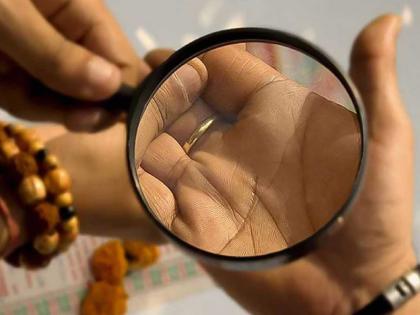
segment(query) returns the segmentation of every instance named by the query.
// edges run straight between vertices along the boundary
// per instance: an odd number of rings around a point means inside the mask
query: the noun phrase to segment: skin
[[[234,256],[264,254],[283,249],[308,237],[330,220],[348,196],[357,170],[360,150],[360,137],[355,115],[343,107],[331,102],[288,79],[256,57],[236,45],[231,45],[208,52],[201,58],[202,64],[195,60],[196,67],[200,67],[202,75],[196,75],[197,83],[182,69],[170,78],[160,89],[145,114],[145,120],[151,119],[156,112],[163,128],[151,142],[144,155],[138,154],[140,182],[151,207],[162,222],[174,233],[186,241],[205,250]],[[199,141],[188,154],[181,148],[194,128],[210,113],[216,113],[221,118]],[[142,121],[138,133],[140,147],[145,140],[143,135],[151,126]],[[234,123],[222,119],[226,115],[234,117]],[[172,114],[165,113],[165,108],[170,108]]]
[[[100,0],[20,0],[14,1],[0,0],[0,99],[3,109],[18,117],[41,122],[56,122],[72,130],[93,131],[108,125],[119,118],[98,107],[97,102],[107,98],[116,92],[122,82],[135,86],[150,70],[149,66],[138,57],[113,16]],[[91,65],[100,61],[99,71],[93,72]],[[65,100],[62,95],[70,97]]]
[[[9,1],[0,1],[0,103],[3,109],[16,116],[35,122],[45,122],[35,129],[51,150],[59,155],[63,165],[73,174],[73,190],[80,213],[83,233],[155,239],[161,238],[154,228],[146,219],[145,214],[138,211],[137,201],[132,190],[124,160],[125,144],[125,128],[118,115],[112,114],[100,108],[96,102],[106,98],[117,90],[121,83],[135,85],[149,73],[150,67],[138,57],[116,21],[101,0],[53,0],[31,1],[27,0]],[[105,81],[92,80],[89,74],[89,62],[98,58],[114,69]],[[13,209],[13,215],[22,225],[24,213],[15,203],[16,196],[6,185],[2,185],[3,194]],[[103,158],[99,164],[92,157],[95,151],[118,163],[113,163],[111,168]],[[91,176],[84,171],[89,164],[96,173],[105,176]],[[4,222],[0,219],[0,231],[5,232]],[[114,193],[127,196],[117,201]],[[93,187],[88,195],[86,186],[89,182]],[[101,224],[96,224],[98,216],[104,216]],[[118,193],[114,188],[114,182],[120,183]],[[92,134],[78,133],[81,131],[98,131]],[[124,228],[128,221],[132,222],[132,228]],[[109,152],[104,143],[115,149]],[[20,242],[25,242],[25,236],[22,232]],[[73,98],[63,100],[63,94]],[[108,167],[110,172],[103,172]]]
[[[263,272],[228,272],[208,265],[207,269],[220,285],[252,313],[261,314],[272,314],[281,312],[285,314],[349,314],[360,308],[388,285],[415,265],[416,260],[412,245],[412,218],[413,162],[413,135],[410,123],[398,90],[395,65],[395,46],[400,27],[400,18],[389,15],[377,19],[370,24],[360,33],[353,47],[351,66],[351,74],[362,95],[367,111],[369,127],[369,152],[366,178],[362,192],[345,225],[318,250],[304,258],[286,266]],[[395,314],[414,314],[420,311],[420,300],[417,296]]]
[[[412,176],[413,172],[412,131],[398,91],[395,69],[395,44],[400,22],[396,16],[385,16],[375,21],[364,30],[355,42],[353,52],[351,73],[363,97],[368,114],[370,146],[367,175],[362,194],[345,224],[323,247],[306,257],[286,266],[268,271],[237,273],[206,266],[209,272],[220,285],[240,303],[253,313],[268,314],[282,312],[286,314],[349,314],[368,302],[372,297],[415,264],[411,235],[412,211]],[[124,158],[125,130],[123,124],[119,123],[105,130],[90,134],[69,132],[61,126],[41,126],[37,129],[51,150],[60,156],[64,167],[72,174],[76,204],[81,217],[83,233],[158,240],[159,236],[146,218],[139,205],[130,186]],[[420,309],[419,298],[414,298],[397,314],[416,314]],[[157,119],[149,134],[144,135],[152,140],[166,128]],[[17,207],[13,211],[18,218],[22,210]],[[163,58],[149,56],[147,60],[162,60]],[[28,103],[25,111],[32,112],[33,108]]]
[[[355,43],[353,51],[351,73],[362,94],[367,111],[370,129],[370,146],[367,175],[362,194],[342,229],[329,241],[325,242],[322,248],[305,258],[280,268],[262,272],[231,272],[210,266],[206,267],[211,276],[233,297],[242,305],[253,313],[267,314],[276,313],[280,310],[287,314],[348,314],[358,309],[369,301],[381,290],[413,266],[415,262],[411,236],[412,208],[412,132],[409,120],[400,98],[395,75],[395,43],[400,23],[399,18],[392,16],[385,16],[375,21],[362,31]],[[60,141],[71,139],[78,144],[83,138],[92,157],[97,149],[99,135],[92,136],[85,135],[81,138],[75,135],[66,135],[67,139],[63,138],[55,143],[58,151]],[[415,298],[397,312],[400,314],[413,314],[419,311],[419,299]],[[165,52],[160,51],[147,58],[157,63],[165,58]],[[150,139],[154,139],[159,129],[158,123],[156,129],[151,131]],[[81,164],[74,171],[83,173]],[[380,40],[371,41],[372,37]],[[397,221],[399,228],[394,228]]]

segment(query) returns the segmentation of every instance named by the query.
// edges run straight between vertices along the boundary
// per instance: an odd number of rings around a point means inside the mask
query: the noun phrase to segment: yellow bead
[[[58,168],[59,169],[54,169],[49,171],[46,175],[44,179],[47,189],[51,194],[55,194],[56,195],[65,192],[69,190],[71,185],[71,180],[69,175],[64,169]]]
[[[46,148],[43,142],[39,140],[35,140],[37,141],[30,142],[28,146],[28,149],[29,153],[34,155],[35,154],[39,151]]]
[[[55,205],[59,207],[64,207],[69,206],[73,204],[73,197],[71,193],[69,192],[65,192],[56,196],[55,201]]]
[[[79,231],[75,231],[73,232],[69,232],[61,233],[60,236],[60,242],[58,246],[58,251],[62,253],[63,252],[67,251],[72,243],[76,240],[79,233],[77,232]]]
[[[63,234],[73,233],[78,234],[79,232],[79,222],[77,217],[75,216],[70,219],[62,223],[61,227],[64,232]]]
[[[25,177],[20,184],[19,189],[19,194],[22,200],[25,205],[32,205],[46,198],[47,192],[44,184],[41,178],[35,175],[30,175],[32,176]]]
[[[2,154],[6,159],[10,159],[19,153],[19,149],[14,140],[12,139],[7,139],[0,144],[0,149]]]
[[[56,156],[52,154],[48,154],[43,163],[44,168],[48,170],[54,169],[55,168],[59,166],[59,162],[57,157]]]
[[[19,124],[12,124],[8,125],[8,128],[7,128],[11,135],[16,135],[24,131],[25,129],[25,127],[23,125]]]
[[[39,140],[35,132],[35,131],[28,129],[23,130],[23,131],[16,135],[16,141],[21,150],[28,150],[30,144]]]
[[[63,235],[63,239],[65,242],[70,243],[74,242],[77,238],[77,236],[80,234],[77,232],[72,232],[64,234]]]
[[[57,249],[59,242],[60,237],[59,237],[59,233],[55,232],[51,234],[46,234],[40,235],[35,238],[33,243],[33,247],[41,254],[46,255],[52,254]]]

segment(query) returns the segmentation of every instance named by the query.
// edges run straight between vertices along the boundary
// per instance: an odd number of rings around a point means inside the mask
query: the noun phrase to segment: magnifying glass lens
[[[349,199],[359,170],[361,158],[361,130],[355,107],[343,85],[326,67],[302,52],[277,44],[262,42],[244,42],[211,49],[182,65],[162,82],[147,105],[138,125],[135,153],[138,178],[143,198],[150,212],[173,237],[204,251],[226,256],[246,257],[259,256],[286,249],[310,237],[331,221]]]

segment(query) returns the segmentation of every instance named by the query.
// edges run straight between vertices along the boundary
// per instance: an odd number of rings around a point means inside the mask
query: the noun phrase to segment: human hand
[[[184,66],[164,83],[146,110],[138,131],[139,145],[151,142],[146,149],[138,150],[140,183],[151,208],[166,227],[188,243],[212,252],[235,256],[267,254],[292,245],[310,236],[327,222],[348,198],[358,166],[360,150],[359,128],[354,113],[312,92],[308,89],[286,78],[273,68],[247,51],[245,46],[230,45],[207,52],[193,63],[201,69],[195,85],[185,82],[186,71],[190,66]],[[199,123],[215,113],[220,118],[199,140],[187,155],[182,147]],[[161,129],[146,139],[145,134],[153,129]],[[150,125],[157,116],[159,128]],[[144,157],[139,151],[145,151]]]
[[[150,221],[135,194],[129,176],[126,155],[126,127],[124,123],[117,123],[111,127],[94,133],[85,133],[66,131],[61,126],[53,125],[44,125],[35,128],[37,132],[47,144],[47,148],[59,156],[64,168],[68,170],[73,180],[73,192],[76,206],[80,218],[81,230],[85,234],[98,235],[128,239],[140,239],[152,242],[163,242],[162,236],[154,224]],[[150,135],[157,131],[152,126],[158,123],[157,119],[148,119],[151,125],[149,129]],[[142,139],[146,141],[147,134]]]
[[[20,0],[14,1],[0,0],[0,106],[17,117],[33,120],[60,122],[73,129],[89,130],[97,128],[116,118],[107,111],[96,106],[92,102],[104,100],[116,92],[122,82],[135,85],[149,73],[149,67],[136,54],[115,20],[101,0]],[[62,99],[50,90],[79,99],[72,104],[63,104]],[[34,83],[34,78],[42,83]],[[50,88],[43,89],[42,84]]]
[[[285,266],[262,272],[230,272],[209,266],[205,267],[221,286],[251,312],[257,314],[277,314],[281,312],[287,314],[351,314],[369,302],[376,295],[414,266],[416,261],[412,242],[413,146],[413,136],[410,122],[399,93],[395,68],[396,42],[400,27],[400,20],[398,16],[388,15],[379,18],[371,23],[361,33],[354,44],[350,72],[363,98],[367,112],[369,131],[369,149],[365,183],[362,191],[343,227],[329,239],[318,250],[304,258]],[[397,314],[418,314],[420,307],[420,300],[416,298],[399,310]]]
[[[131,189],[125,167],[124,149],[125,141],[125,130],[120,123],[113,127],[109,133],[85,134],[78,135],[72,132],[68,132],[67,128],[86,131],[95,130],[115,120],[116,116],[98,106],[94,103],[112,95],[123,82],[132,85],[137,85],[150,71],[149,66],[137,56],[115,20],[100,0],[40,1],[34,0],[0,1],[0,103],[5,110],[18,117],[38,121],[52,121],[58,123],[54,125],[41,125],[35,128],[42,138],[63,160],[63,164],[73,174],[76,205],[80,210],[83,232],[114,236],[135,236],[147,238],[148,228],[140,230],[142,225],[138,218],[142,214],[136,210],[136,216],[132,215],[134,194],[130,195]],[[105,161],[94,152],[104,148],[100,146],[112,145],[115,151],[103,153],[114,160],[126,189],[127,198],[122,197],[111,199],[107,180],[116,176],[109,167],[109,173],[98,171],[104,177],[96,176],[90,196],[86,196],[87,184],[92,182],[78,179],[89,173],[86,167],[92,165],[108,167],[106,163],[93,163],[97,161]],[[113,215],[119,210],[136,229],[122,229]],[[23,222],[23,214],[13,200],[8,200],[19,222]],[[92,203],[102,204],[103,225],[95,224],[98,210]],[[70,96],[76,99],[70,105],[60,94]],[[105,192],[105,199],[100,194]],[[78,140],[83,145],[78,146]]]

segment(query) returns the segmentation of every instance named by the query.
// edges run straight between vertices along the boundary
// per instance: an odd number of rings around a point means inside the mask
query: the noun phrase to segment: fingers
[[[207,73],[203,64],[199,60],[195,60],[184,65],[176,71],[161,85],[152,99],[147,106],[137,131],[137,143],[136,152],[139,163],[141,158],[149,143],[168,127],[180,116],[191,107],[194,102],[199,96],[205,86],[207,79]]]
[[[131,85],[137,85],[151,70],[144,61],[138,58],[134,50],[115,19],[103,3],[103,1],[92,0],[88,1],[84,0],[36,0],[35,3],[40,12],[45,16],[56,29],[71,41],[79,43],[91,51],[110,61],[121,69],[124,82]]]
[[[96,131],[110,125],[118,119],[117,115],[103,108],[89,104],[81,104],[81,101],[70,101],[62,96],[47,89],[38,82],[33,82],[23,70],[17,68],[0,77],[0,94],[1,108],[17,118],[29,120],[35,122],[55,122],[65,125],[68,129],[76,131]]]
[[[68,40],[52,27],[29,0],[19,1],[19,6],[13,1],[4,1],[1,8],[0,27],[3,31],[0,49],[36,78],[51,88],[67,95],[88,100],[98,100],[106,98],[113,94],[121,84],[121,74],[118,68],[103,58]]]
[[[248,97],[267,84],[277,81],[281,81],[285,79],[280,73],[260,59],[247,52],[245,44],[234,44],[211,50],[203,55],[200,59],[204,64],[207,69],[208,75],[208,82],[202,96],[204,100],[216,110],[225,114],[236,113],[241,110],[246,103]],[[145,59],[152,68],[156,68],[169,57],[172,51],[168,49],[157,49],[146,55]]]
[[[353,46],[351,57],[351,66],[350,73],[356,85],[360,92],[366,107],[368,121],[369,121],[371,135],[378,136],[395,124],[399,124],[408,120],[401,100],[397,82],[396,63],[396,47],[398,35],[401,27],[401,22],[399,17],[394,15],[385,15],[378,18],[365,27],[358,36]]]
[[[186,111],[167,128],[166,132],[177,141],[180,145],[184,144],[199,124],[214,113],[201,99],[197,99],[188,111]],[[145,56],[145,60],[152,69],[156,68],[168,59],[174,50],[162,48],[164,49],[154,49]],[[199,69],[202,65],[197,59],[189,62],[196,62]]]
[[[227,114],[239,112],[245,105],[249,97],[254,93],[266,85],[272,82],[286,80],[281,74],[258,58],[243,49],[238,49],[238,45],[230,45],[224,47],[212,50],[203,55],[202,60],[206,67],[208,72],[208,83],[203,95],[203,99],[208,103],[214,106],[217,111]]]
[[[174,50],[170,49],[163,48],[161,49],[156,49],[149,52],[144,58],[145,62],[153,69],[157,68],[158,66],[164,62],[173,54]]]
[[[160,181],[166,185],[172,191],[177,181],[184,172],[189,163],[191,163],[191,159],[176,140],[166,133],[162,133],[150,144],[142,162],[142,167],[147,173],[151,174]]]

